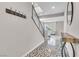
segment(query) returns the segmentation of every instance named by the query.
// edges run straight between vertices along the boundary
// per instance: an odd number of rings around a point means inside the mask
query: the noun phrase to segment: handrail
[[[42,25],[40,19],[39,21],[39,17],[33,5],[32,6],[32,19],[38,29],[43,36],[44,37],[45,37],[44,32],[45,34],[43,26]],[[39,24],[38,26],[34,18],[33,17],[33,10],[35,12],[37,19],[39,23]],[[39,26],[41,26],[43,28],[41,28],[43,31],[40,30]]]
[[[32,6],[35,12],[37,17],[38,17],[38,20],[40,23],[42,27],[43,29],[43,27],[40,20],[39,19],[39,17],[33,5]]]

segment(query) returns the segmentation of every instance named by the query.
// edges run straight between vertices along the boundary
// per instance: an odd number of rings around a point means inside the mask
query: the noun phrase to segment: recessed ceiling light
[[[55,6],[52,6],[52,9],[55,9]]]

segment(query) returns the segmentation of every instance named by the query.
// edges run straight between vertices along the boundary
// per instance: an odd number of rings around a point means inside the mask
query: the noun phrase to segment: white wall
[[[44,39],[37,28],[33,22],[31,18],[32,14],[31,15],[32,9],[31,10],[32,6],[31,2],[24,3],[26,2],[22,3],[2,3],[1,1],[0,6],[0,56],[22,56],[23,55],[32,49],[34,49],[34,47],[35,47],[39,44],[44,41]],[[8,14],[5,12],[5,8],[11,8],[12,6],[12,10],[18,9],[17,10],[18,12],[18,10],[24,13],[25,15],[26,13],[27,19],[25,19],[12,15]]]
[[[71,26],[68,25],[66,19],[66,13],[67,9],[65,12],[65,22],[64,26],[65,24],[64,28],[65,30],[64,31],[78,38],[79,38],[79,2],[74,2],[74,16],[73,14],[74,18],[73,16],[73,21]],[[76,44],[75,47],[76,56],[78,56],[79,58],[79,51],[78,53],[79,49],[79,44]],[[67,7],[66,6],[66,8],[67,8]]]
[[[78,39],[79,37],[79,25],[78,27],[79,23],[79,12],[78,14],[79,9],[78,6],[79,8],[79,3],[78,2],[74,2],[74,10],[73,21],[71,26],[67,24],[66,18],[65,19],[65,24],[66,24],[65,28],[66,28],[65,32],[67,32],[77,37]],[[66,15],[64,16],[66,17]]]
[[[56,22],[56,34],[59,36],[61,36],[61,32],[65,31],[64,30],[64,21],[58,21],[60,22]]]

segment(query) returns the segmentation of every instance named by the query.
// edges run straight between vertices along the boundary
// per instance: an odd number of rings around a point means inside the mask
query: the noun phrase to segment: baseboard
[[[20,57],[24,57],[28,55],[26,54],[29,54],[31,52],[43,43],[45,42],[43,41],[42,41],[38,44],[32,49],[27,52],[23,55]]]

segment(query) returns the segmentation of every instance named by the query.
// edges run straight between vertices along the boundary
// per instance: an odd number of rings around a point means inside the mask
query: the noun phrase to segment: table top
[[[77,43],[79,43],[79,39],[73,36],[68,33],[61,33],[62,37],[63,38],[65,42]]]

